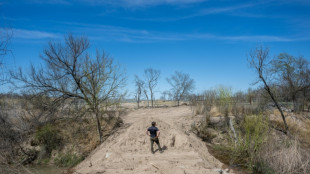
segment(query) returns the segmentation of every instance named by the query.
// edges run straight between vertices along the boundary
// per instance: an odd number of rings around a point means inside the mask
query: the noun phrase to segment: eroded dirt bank
[[[192,122],[192,112],[190,107],[186,106],[180,107],[145,109],[136,110],[123,117],[125,126],[111,136],[85,159],[82,163],[75,167],[75,174],[98,174],[102,173],[113,174],[119,173],[146,174],[160,173],[167,174],[201,174],[210,173],[219,174],[218,170],[222,168],[223,164],[208,153],[208,150],[204,142],[202,141],[189,131]],[[145,130],[149,127],[152,121],[157,121],[157,127],[161,130],[160,142],[165,148],[164,152],[160,154],[158,150],[154,155],[150,151],[150,146],[149,137],[145,134]],[[157,149],[156,143],[153,148]],[[233,173],[231,170],[229,173]]]

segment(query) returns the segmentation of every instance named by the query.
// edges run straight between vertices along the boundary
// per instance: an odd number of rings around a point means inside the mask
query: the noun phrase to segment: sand
[[[96,149],[81,163],[75,167],[75,174],[152,174],[156,173],[161,174],[217,174],[224,165],[209,153],[205,142],[201,141],[197,136],[189,131],[193,120],[191,108],[187,106],[180,107],[159,108],[149,109],[143,109],[135,110],[123,117],[124,122],[124,126],[112,135]],[[152,121],[156,121],[161,134],[159,138],[161,145],[165,149],[162,154],[157,150],[153,155],[150,150],[150,142],[149,137],[144,133],[150,125]],[[158,149],[154,142],[154,150]],[[233,171],[228,172],[233,174]]]

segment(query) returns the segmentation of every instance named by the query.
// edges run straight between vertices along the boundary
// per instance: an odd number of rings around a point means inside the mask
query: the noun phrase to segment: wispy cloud
[[[238,10],[246,9],[249,8],[254,7],[260,4],[262,4],[262,2],[259,3],[255,2],[256,3],[251,3],[234,5],[223,7],[217,7],[203,8],[190,14],[185,15],[181,16],[160,18],[126,18],[128,19],[142,21],[157,21],[166,22],[175,21],[193,18],[196,17],[211,15],[218,14],[222,14],[234,12]]]
[[[123,27],[114,26],[106,25],[95,25],[89,24],[77,23],[65,22],[64,25],[70,26],[70,31],[74,31],[73,34],[81,35],[82,34],[88,36],[92,40],[96,41],[117,42],[145,43],[157,42],[170,41],[178,41],[201,40],[214,40],[234,42],[290,42],[299,41],[310,40],[310,37],[297,37],[266,35],[217,35],[210,33],[182,33],[168,32],[152,31],[140,29],[134,29]],[[64,32],[53,33],[44,31],[31,30],[19,29],[13,28],[13,37],[18,39],[29,40],[55,39],[59,39],[63,38]]]
[[[196,16],[202,16],[212,14],[225,13],[230,12],[241,9],[249,8],[255,6],[256,6],[261,3],[249,3],[247,4],[242,4],[231,6],[225,7],[211,8],[203,9],[198,12],[195,14],[192,15]]]
[[[43,0],[45,1],[39,0],[28,0],[25,2],[29,3],[44,4],[70,4],[81,3],[89,5],[113,5],[118,6],[133,7],[137,7],[152,6],[168,4],[169,5],[178,5],[196,3],[206,1],[208,0]]]
[[[72,27],[72,31],[77,34],[83,34],[88,35],[90,39],[95,40],[113,41],[120,42],[150,42],[159,41],[178,40],[182,40],[182,39],[172,35],[168,33],[158,32],[154,32],[146,30],[140,29],[135,29],[123,27],[114,26],[106,25],[84,24],[78,23],[74,23],[68,22],[70,23],[63,23]]]
[[[17,3],[23,2],[31,4],[58,4],[67,5],[72,4],[72,0],[42,0],[44,1],[40,0],[17,0]]]
[[[118,42],[150,42],[173,41],[200,40],[219,40],[223,41],[246,42],[289,42],[305,40],[309,40],[309,38],[303,38],[282,36],[264,35],[234,35],[230,36],[222,35],[217,35],[210,33],[184,33],[164,32],[144,30],[138,29],[134,29],[123,27],[112,26],[106,25],[98,25],[75,23],[64,23],[73,27],[72,31],[74,31],[79,34],[83,33],[89,36],[93,40],[115,41]]]
[[[158,5],[169,4],[173,5],[184,4],[188,4],[202,2],[207,0],[112,0],[104,1],[96,0],[92,0],[92,2],[96,3],[105,2],[103,3],[108,3],[116,5],[136,6],[151,6]]]
[[[13,30],[12,28],[13,33],[13,37],[19,39],[41,39],[56,38],[60,38],[61,36],[57,34],[43,31],[32,30],[18,29],[14,28]]]
[[[217,35],[202,33],[198,33],[194,34],[184,34],[179,36],[182,37],[187,40],[218,40],[225,41],[244,42],[290,42],[302,40],[305,38],[293,38],[277,36],[267,35],[239,35],[229,36],[221,35]]]
[[[303,39],[297,38],[290,38],[277,36],[265,35],[249,35],[247,36],[219,36],[218,38],[222,40],[238,41],[251,42],[291,42],[301,40]]]

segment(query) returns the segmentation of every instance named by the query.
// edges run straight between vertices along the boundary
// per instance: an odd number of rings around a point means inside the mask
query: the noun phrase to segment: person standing
[[[153,149],[154,142],[158,145],[159,151],[162,152],[162,149],[159,142],[159,138],[158,138],[160,134],[160,132],[158,128],[156,126],[156,122],[153,121],[152,124],[152,126],[147,129],[146,132],[147,135],[150,136],[151,147],[151,151],[154,155],[155,151],[154,153],[154,147]]]

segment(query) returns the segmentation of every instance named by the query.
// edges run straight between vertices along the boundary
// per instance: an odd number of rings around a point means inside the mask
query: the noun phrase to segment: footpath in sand
[[[209,153],[205,143],[189,131],[192,122],[192,112],[190,107],[183,106],[181,107],[145,109],[136,110],[123,117],[125,126],[112,135],[96,149],[81,163],[75,167],[75,174],[150,174],[158,173],[163,174],[217,174],[224,165]],[[150,142],[149,138],[145,133],[146,129],[150,126],[152,121],[156,121],[161,134],[159,138],[161,145],[165,149],[163,153],[157,151],[153,155],[150,150]],[[154,142],[154,149],[157,150],[157,146]],[[231,170],[229,173],[233,173]]]

